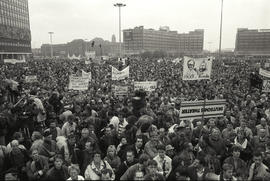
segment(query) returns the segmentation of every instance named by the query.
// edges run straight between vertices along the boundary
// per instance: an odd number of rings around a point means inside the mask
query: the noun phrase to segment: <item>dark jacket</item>
[[[134,165],[138,162],[136,158],[132,163],[128,163],[127,161],[122,162],[120,166],[119,167],[118,171],[116,173],[116,180],[120,180],[121,176],[125,173],[127,169],[133,165]]]
[[[46,180],[64,181],[65,181],[69,178],[68,169],[66,166],[61,166],[63,167],[59,170],[58,170],[54,167],[53,167],[48,171],[46,176]]]
[[[27,175],[29,180],[35,180],[40,178],[44,178],[49,168],[48,162],[48,158],[45,157],[41,155],[39,155],[39,160],[37,162],[31,161],[27,162],[26,167]],[[34,175],[39,171],[41,170],[44,173],[41,175]]]

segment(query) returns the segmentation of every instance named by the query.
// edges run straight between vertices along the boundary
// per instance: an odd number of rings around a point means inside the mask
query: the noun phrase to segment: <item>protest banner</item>
[[[13,64],[20,63],[25,63],[26,62],[25,59],[20,60],[14,59],[4,59],[4,63],[9,63]]]
[[[85,61],[86,66],[87,65],[91,64],[91,61]]]
[[[212,57],[204,58],[196,58],[184,57],[183,66],[183,80],[195,80],[210,79],[211,75],[212,67]]]
[[[82,71],[82,77],[88,77],[90,82],[92,78],[91,76],[91,72],[88,72],[88,73],[83,70]]]
[[[226,100],[207,100],[203,101],[190,101],[182,102],[180,108],[180,118],[181,120],[188,119],[193,119],[200,118],[205,117],[203,118],[218,117],[223,116],[224,110],[225,110]]]
[[[129,66],[124,69],[121,71],[117,70],[116,68],[112,66],[112,80],[122,80],[126,78],[129,78]]]
[[[263,80],[262,92],[270,92],[270,80]]]
[[[270,67],[270,63],[266,62],[268,63],[265,63],[265,68],[269,68]]]
[[[155,91],[155,90],[157,87],[157,81],[145,81],[143,82],[134,82],[134,90],[139,90],[141,89],[146,91],[149,92]]]
[[[38,82],[37,77],[36,75],[28,75],[30,76],[25,76],[25,82],[28,83]]]
[[[85,77],[81,76],[82,77],[72,76],[73,75],[69,76],[69,89],[82,91],[83,90],[88,90],[89,82],[89,77]]]
[[[114,86],[114,90],[113,88],[115,96],[120,96],[129,94],[128,93],[128,86]]]
[[[85,55],[88,60],[89,58],[94,59],[96,56],[96,52],[94,51],[89,51],[87,52],[86,50]]]
[[[259,70],[259,74],[265,77],[270,78],[270,71],[265,70],[261,68]]]

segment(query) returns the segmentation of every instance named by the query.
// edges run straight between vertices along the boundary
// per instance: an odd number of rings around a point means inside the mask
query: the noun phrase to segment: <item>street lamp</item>
[[[221,53],[221,49],[222,35],[222,27],[223,13],[223,0],[221,0],[221,12],[220,27],[220,32],[219,47],[219,53],[218,58],[219,56],[219,60],[220,62]]]
[[[50,34],[50,38],[51,50],[51,59],[53,56],[53,52],[52,39],[52,35],[55,33],[53,32],[47,32]]]
[[[115,4],[114,5],[114,6],[119,8],[119,55],[121,58],[121,7],[125,7],[127,5],[122,3],[117,3]]]

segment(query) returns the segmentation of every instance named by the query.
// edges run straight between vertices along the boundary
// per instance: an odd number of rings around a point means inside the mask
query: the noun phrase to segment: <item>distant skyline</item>
[[[143,26],[147,28],[159,29],[160,26],[169,26],[170,30],[177,31],[180,33],[186,33],[195,29],[205,29],[204,40],[204,49],[208,50],[210,47],[212,51],[218,49],[219,39],[219,28],[220,18],[221,0],[118,0],[120,1],[112,0],[29,0],[29,9],[32,38],[32,48],[38,48],[43,44],[50,42],[48,31],[54,31],[53,44],[66,43],[75,39],[86,39],[90,40],[96,37],[111,41],[112,34],[115,34],[117,43],[119,41],[118,32],[118,9],[112,5],[118,2],[124,3],[128,6],[122,8],[122,29],[134,28],[136,26]],[[262,29],[270,29],[270,0],[224,0],[223,15],[223,28],[222,49],[234,48],[237,28]]]

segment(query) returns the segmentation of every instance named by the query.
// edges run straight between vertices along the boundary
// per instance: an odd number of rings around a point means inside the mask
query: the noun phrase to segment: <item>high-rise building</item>
[[[111,41],[112,43],[116,43],[116,38],[114,34],[112,36],[112,40]]]
[[[9,59],[13,58],[20,59],[24,58],[26,55],[31,54],[31,36],[29,18],[28,0],[1,0],[0,3],[0,59]]]
[[[239,28],[236,35],[235,49],[235,53],[239,55],[270,55],[270,29],[255,29]]]
[[[164,51],[168,53],[184,53],[195,54],[203,52],[204,30],[197,30],[190,32],[186,34],[180,34],[176,31],[170,31],[169,26],[162,27],[158,30],[150,29],[146,29],[142,26],[131,29],[127,29],[123,31],[123,35],[124,43],[125,53],[130,54],[138,54],[147,51],[153,52],[156,51]]]

